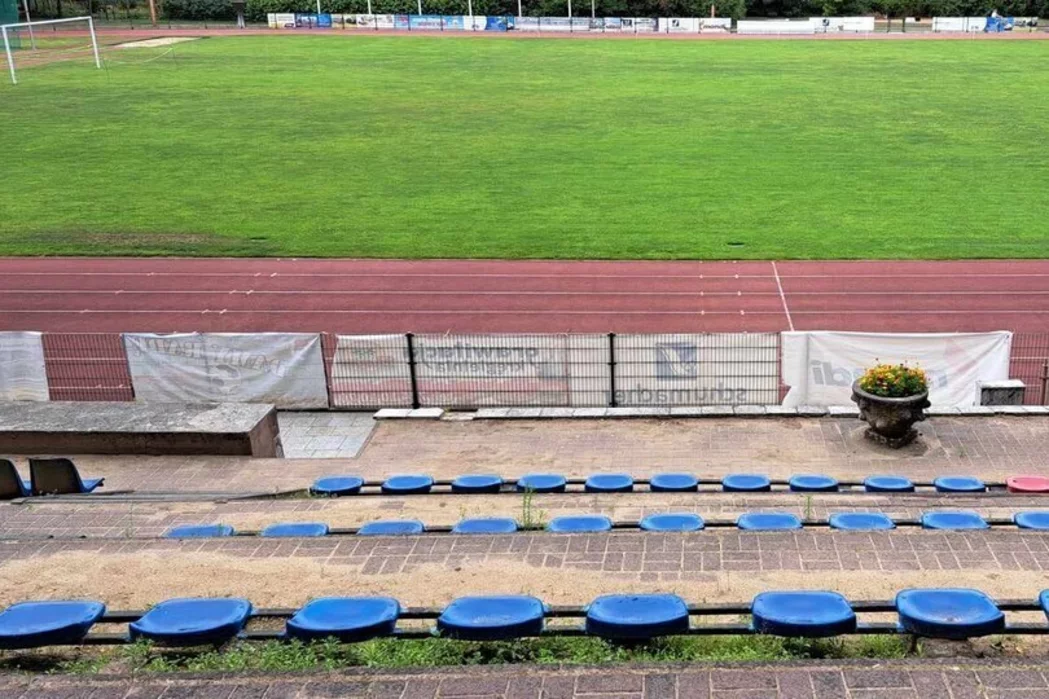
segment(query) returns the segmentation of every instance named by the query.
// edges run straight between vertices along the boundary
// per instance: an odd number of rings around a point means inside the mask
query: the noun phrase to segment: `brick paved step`
[[[103,677],[0,676],[0,696],[12,699],[172,699],[176,697],[198,697],[202,699],[305,699],[324,696],[345,699],[430,699],[478,697],[489,699],[670,699],[888,699],[1017,699],[1049,696],[1049,664],[1044,660],[954,660],[947,662],[912,660],[869,662],[804,662],[761,665],[659,665],[562,668],[526,666],[389,671],[347,670],[323,674]]]
[[[218,523],[231,524],[238,531],[259,530],[272,523],[318,521],[333,527],[353,527],[380,519],[418,519],[429,526],[451,526],[464,517],[508,517],[523,522],[526,516],[523,497],[510,495],[448,496],[256,500],[219,503],[112,503],[101,500],[79,503],[48,501],[25,505],[0,505],[0,537],[77,536],[129,538],[160,536],[174,525]],[[1049,508],[1049,496],[1007,494],[963,495],[909,494],[905,495],[855,494],[747,494],[706,492],[690,494],[645,493],[641,494],[573,494],[533,496],[530,512],[533,522],[545,522],[554,517],[571,514],[603,514],[617,521],[637,521],[646,515],[668,512],[694,512],[708,521],[734,521],[741,513],[768,510],[788,512],[812,521],[824,521],[837,512],[878,511],[898,520],[917,520],[924,511],[940,509],[968,509],[992,519],[1009,519],[1016,512]]]
[[[451,478],[462,473],[494,473],[513,478],[531,471],[553,471],[576,477],[603,471],[629,472],[637,478],[665,471],[688,471],[710,478],[737,472],[761,472],[778,479],[802,472],[824,473],[845,480],[889,472],[922,481],[949,474],[976,475],[988,481],[1001,481],[1012,475],[1049,473],[1045,455],[1049,452],[1049,417],[998,416],[983,418],[933,417],[919,426],[923,439],[897,452],[872,445],[862,437],[866,424],[849,418],[719,419],[702,420],[644,419],[625,421],[580,420],[514,421],[383,421],[357,458],[272,460],[217,457],[81,457],[78,462],[84,475],[103,475],[109,490],[252,493],[305,489],[319,476],[352,472],[373,479],[404,472],[425,472],[437,478]]]
[[[690,602],[746,602],[759,592],[772,589],[832,589],[854,599],[887,599],[904,587],[973,586],[999,598],[1031,598],[1047,586],[1045,572],[1049,567],[1049,537],[1039,533],[1005,529],[975,532],[944,532],[913,530],[858,534],[814,530],[786,533],[741,533],[733,529],[669,535],[626,532],[580,535],[522,534],[499,536],[433,536],[280,540],[252,538],[197,540],[89,540],[0,542],[0,604],[36,598],[88,597],[105,600],[115,607],[143,607],[161,599],[187,595],[242,595],[264,606],[295,606],[323,594],[389,594],[410,605],[442,604],[462,594],[531,593],[552,604],[583,604],[600,594],[615,592],[676,592]]]

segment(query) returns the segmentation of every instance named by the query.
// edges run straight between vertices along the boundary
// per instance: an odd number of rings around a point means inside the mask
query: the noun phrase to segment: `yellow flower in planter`
[[[922,369],[901,363],[896,365],[888,364],[879,364],[867,370],[859,380],[859,385],[862,390],[876,396],[897,398],[918,395],[928,391],[926,372]]]

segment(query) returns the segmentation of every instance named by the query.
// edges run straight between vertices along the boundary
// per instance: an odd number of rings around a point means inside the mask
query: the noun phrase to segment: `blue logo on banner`
[[[465,26],[463,16],[459,15],[454,16],[444,16],[442,17],[444,29],[449,30],[464,30]]]
[[[399,14],[394,16],[394,29],[410,29],[410,22],[409,15],[403,15]]]
[[[486,19],[485,31],[507,31],[507,18],[504,16],[487,16]]]
[[[316,26],[320,28],[332,28],[332,18],[331,14],[327,13],[323,13],[316,16]]]
[[[661,380],[685,380],[697,378],[698,372],[698,350],[695,343],[679,342],[677,343],[656,343],[654,347],[656,355],[656,364],[655,369],[656,377]]]

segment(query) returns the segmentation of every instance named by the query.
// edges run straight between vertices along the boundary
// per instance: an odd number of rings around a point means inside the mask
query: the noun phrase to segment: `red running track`
[[[1049,332],[1049,261],[660,262],[247,259],[0,258],[0,330],[33,330],[57,332],[296,331],[352,333],[413,332],[749,332],[813,329],[928,332],[1011,330],[1019,332]]]

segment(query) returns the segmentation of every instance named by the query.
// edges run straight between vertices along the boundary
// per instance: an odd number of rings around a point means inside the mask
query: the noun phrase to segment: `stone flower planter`
[[[912,442],[917,437],[917,432],[913,427],[914,423],[927,419],[924,410],[930,406],[927,391],[917,395],[905,397],[884,397],[871,394],[863,390],[856,381],[852,387],[852,400],[858,405],[861,419],[869,425],[865,436],[893,448],[900,448]]]

